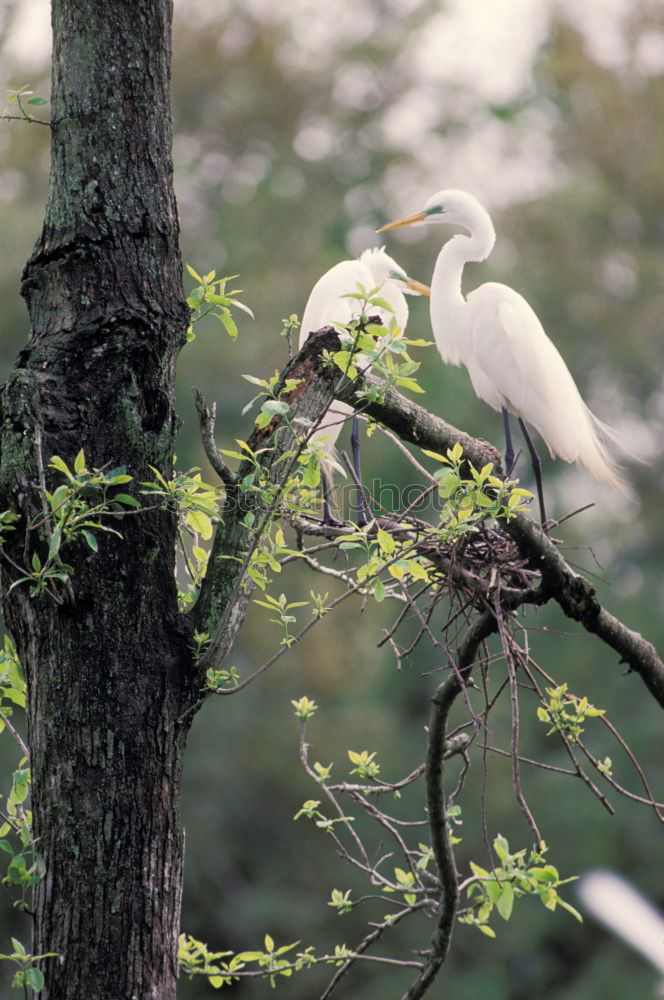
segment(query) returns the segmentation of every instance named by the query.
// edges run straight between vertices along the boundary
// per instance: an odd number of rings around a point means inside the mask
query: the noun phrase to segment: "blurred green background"
[[[485,280],[503,280],[526,295],[569,364],[589,404],[647,461],[628,465],[636,499],[611,495],[578,470],[546,460],[545,476],[550,505],[559,516],[589,502],[596,505],[561,528],[568,558],[594,575],[601,598],[612,612],[664,649],[661,498],[664,409],[661,326],[664,313],[664,9],[660,2],[544,0],[357,0],[335,4],[181,0],[176,5],[173,76],[175,181],[181,215],[183,258],[197,268],[236,275],[257,320],[241,317],[238,343],[211,322],[181,354],[179,467],[199,465],[211,476],[200,446],[189,387],[194,384],[219,407],[218,436],[222,447],[249,435],[251,418],[239,414],[252,392],[239,374],[268,375],[286,361],[281,318],[303,310],[311,285],[332,264],[378,242],[373,229],[388,219],[417,210],[438,188],[460,186],[477,193],[494,215],[499,241],[489,262],[467,268],[466,288]],[[385,779],[403,777],[422,758],[433,656],[422,648],[399,673],[387,647],[376,648],[391,611],[346,604],[243,695],[206,704],[192,728],[185,774],[186,877],[183,928],[215,948],[254,949],[269,932],[279,944],[299,940],[321,951],[360,939],[363,912],[338,919],[326,904],[332,888],[359,887],[322,832],[293,817],[304,799],[317,796],[297,760],[298,729],[289,700],[306,693],[322,706],[309,728],[313,757],[346,774],[346,748],[377,750]],[[588,918],[583,925],[526,899],[492,943],[467,926],[457,928],[450,960],[430,996],[482,1000],[631,998],[653,996],[657,974]],[[617,813],[610,818],[581,782],[525,772],[526,795],[563,874],[578,874],[597,864],[613,866],[664,906],[661,828],[652,812],[609,794]],[[529,616],[531,653],[546,670],[609,712],[663,798],[661,716],[639,679],[625,676],[613,653],[551,609]],[[0,375],[5,376],[29,331],[18,287],[21,270],[39,231],[47,189],[48,129],[3,121],[0,125]],[[49,15],[46,0],[6,1],[0,12],[0,77],[4,89],[29,86],[48,96]],[[473,395],[465,371],[442,366],[431,349],[421,372],[425,404],[455,425],[502,446],[500,420]],[[488,829],[505,834],[513,847],[529,845],[530,833],[514,802],[508,764],[490,764],[486,801]],[[389,235],[388,249],[413,276],[428,282],[442,233],[439,228]],[[464,823],[458,865],[486,861],[481,832],[481,761],[476,759],[463,797]],[[410,977],[365,962],[337,994],[371,1000],[400,996]],[[258,666],[277,644],[260,608],[252,608],[233,659],[242,674]],[[376,434],[364,449],[365,476],[402,484],[412,477],[402,461]],[[522,752],[564,766],[563,753],[536,721],[534,704],[524,705]],[[637,778],[599,723],[586,733],[597,756],[612,755],[617,779],[639,792]],[[330,972],[311,972],[278,984],[281,994],[302,1000],[318,995]],[[429,925],[415,921],[379,950],[399,953],[428,944]],[[335,593],[333,585],[294,571],[284,574],[284,590],[306,600],[310,587]],[[426,304],[411,299],[411,333],[430,337]],[[4,901],[0,940],[29,933]],[[492,740],[509,745],[509,719],[504,709],[493,718]],[[205,981],[181,982],[182,1000],[214,995]],[[244,997],[267,997],[270,986],[259,981],[235,988]],[[5,771],[15,760],[6,736],[0,746]]]

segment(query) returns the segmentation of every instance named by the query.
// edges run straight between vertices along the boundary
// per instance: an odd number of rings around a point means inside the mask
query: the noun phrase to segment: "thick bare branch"
[[[505,530],[516,543],[522,555],[528,557],[531,567],[541,573],[545,593],[557,602],[566,616],[578,622],[588,631],[595,634],[620,655],[621,660],[640,676],[655,699],[664,708],[664,665],[654,646],[638,633],[630,629],[602,607],[591,584],[571,569],[554,544],[540,527],[527,517],[520,515],[505,525]],[[497,452],[489,443],[470,437],[391,388],[387,388],[382,402],[363,404],[364,412],[390,429],[402,439],[423,448],[443,453],[457,442],[463,446],[465,456],[477,467],[493,461],[497,474],[501,474],[500,460]],[[358,389],[381,389],[382,383],[377,376],[370,372],[354,384],[345,379],[336,394],[339,399],[352,404]]]
[[[276,414],[266,427],[255,430],[247,444],[256,457],[242,462],[236,476],[238,484],[252,474],[254,487],[243,493],[237,488],[227,495],[222,522],[217,530],[201,595],[192,614],[197,627],[209,633],[211,638],[205,654],[199,662],[201,668],[221,665],[232,648],[243,621],[251,590],[247,570],[271,517],[279,505],[283,489],[311,430],[322,417],[333,397],[334,370],[324,367],[320,354],[324,350],[336,350],[339,346],[338,334],[331,328],[325,328],[314,340],[309,340],[302,350],[285,368],[276,391],[279,400],[289,404],[288,414]],[[289,393],[282,391],[287,379],[296,380],[297,386]]]
[[[524,555],[528,555],[533,566],[541,572],[544,590],[554,598],[566,616],[578,622],[589,632],[595,634],[620,655],[621,660],[640,676],[655,699],[664,708],[664,665],[654,646],[602,607],[591,584],[572,569],[539,526],[522,516],[506,525],[506,529]]]

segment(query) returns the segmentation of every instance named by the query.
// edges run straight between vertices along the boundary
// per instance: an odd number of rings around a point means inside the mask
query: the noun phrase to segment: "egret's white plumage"
[[[391,306],[393,313],[378,307],[371,307],[371,315],[379,315],[386,328],[393,318],[402,330],[408,322],[408,307],[404,292],[413,290],[405,273],[385,252],[383,248],[373,248],[363,252],[359,259],[342,261],[331,268],[314,285],[306,305],[301,324],[299,344],[301,348],[312,333],[328,325],[344,326],[357,318],[361,310],[361,304],[357,299],[345,297],[357,293],[360,285],[368,292],[380,285],[380,290],[377,294]],[[343,423],[354,412],[351,406],[335,400],[330,406],[313,436],[314,440],[322,443],[325,450],[331,454]]]
[[[621,489],[622,479],[603,442],[603,438],[615,439],[615,433],[595,417],[585,403],[561,355],[546,334],[537,316],[524,298],[508,286],[493,282],[485,283],[464,298],[461,285],[464,266],[468,262],[485,260],[495,244],[495,232],[489,214],[475,197],[463,191],[451,189],[438,192],[430,198],[421,212],[383,227],[380,231],[414,223],[445,223],[462,227],[469,233],[456,235],[444,245],[437,258],[431,285],[430,313],[434,337],[444,362],[467,367],[476,395],[497,410],[505,409],[534,427],[545,441],[553,458],[557,456],[568,462],[579,461],[593,476],[615,488]]]

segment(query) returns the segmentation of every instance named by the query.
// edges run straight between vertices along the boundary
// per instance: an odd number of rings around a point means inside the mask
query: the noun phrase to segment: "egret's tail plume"
[[[617,432],[598,418],[586,406],[586,414],[588,418],[587,433],[579,444],[578,461],[598,480],[605,483],[618,492],[626,496],[630,496],[630,490],[622,469],[619,464],[610,453],[607,446],[608,443],[624,452],[628,453]]]

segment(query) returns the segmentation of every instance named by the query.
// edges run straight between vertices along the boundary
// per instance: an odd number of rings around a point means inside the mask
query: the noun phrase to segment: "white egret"
[[[538,489],[542,523],[545,517],[539,458],[526,427],[526,422],[536,429],[549,448],[551,456],[582,464],[594,477],[619,490],[623,481],[602,440],[617,440],[614,432],[594,416],[583,400],[567,366],[527,301],[509,286],[493,282],[485,283],[464,297],[461,284],[465,263],[485,261],[495,244],[495,231],[489,214],[475,197],[461,190],[449,189],[434,194],[420,212],[383,226],[378,233],[416,223],[445,223],[462,227],[469,235],[459,234],[446,243],[438,255],[431,284],[430,314],[434,337],[443,362],[467,367],[476,395],[503,415],[506,439],[505,471],[510,476],[514,462],[508,414],[517,416],[530,453]]]
[[[394,260],[386,254],[383,247],[365,250],[358,259],[341,261],[325,273],[315,284],[309,296],[302,319],[299,344],[301,348],[311,334],[328,325],[343,326],[358,318],[362,303],[348,295],[358,294],[358,285],[368,292],[380,285],[378,296],[388,303],[393,313],[378,306],[370,306],[370,314],[379,316],[386,328],[393,318],[402,330],[408,322],[408,306],[404,293],[415,294],[428,293],[428,288],[410,279]],[[333,401],[312,437],[314,441],[320,442],[331,460],[334,453],[334,446],[343,424],[354,412],[353,408],[342,402]],[[324,523],[333,523],[329,506],[329,497],[331,485],[331,463],[325,463],[323,471],[324,491]],[[360,482],[359,439],[359,422],[355,416],[351,439],[356,476]],[[359,524],[366,524],[366,514],[360,497]]]

